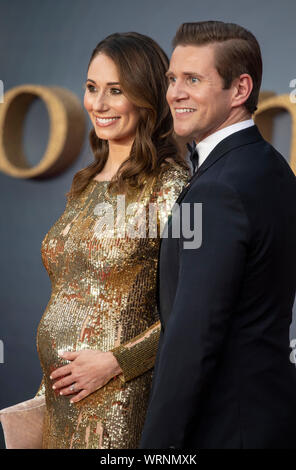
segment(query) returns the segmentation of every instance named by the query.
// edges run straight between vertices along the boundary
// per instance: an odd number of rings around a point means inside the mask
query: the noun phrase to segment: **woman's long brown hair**
[[[128,160],[124,161],[108,185],[108,189],[117,193],[127,193],[134,189],[142,188],[146,180],[160,173],[163,169],[174,161],[184,168],[188,168],[184,160],[180,155],[177,144],[173,136],[173,126],[172,117],[166,99],[167,82],[165,76],[169,63],[168,58],[159,45],[150,37],[134,32],[127,33],[116,33],[107,37],[98,44],[92,54],[88,65],[88,69],[93,59],[101,52],[113,60],[118,70],[120,83],[123,93],[132,103],[138,107],[140,116],[137,127],[136,134]],[[70,198],[77,197],[85,188],[93,177],[102,171],[107,160],[109,151],[108,141],[98,138],[93,127],[89,135],[90,144],[94,155],[94,162],[76,173],[73,178],[71,190],[65,195]]]

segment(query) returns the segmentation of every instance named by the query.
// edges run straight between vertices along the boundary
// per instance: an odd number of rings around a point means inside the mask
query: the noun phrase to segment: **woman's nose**
[[[108,101],[106,95],[103,93],[98,93],[94,98],[93,105],[93,109],[99,111],[107,110],[109,106],[108,105]]]

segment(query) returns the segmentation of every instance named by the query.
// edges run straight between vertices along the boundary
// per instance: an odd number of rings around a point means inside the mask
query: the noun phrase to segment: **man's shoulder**
[[[252,198],[260,197],[265,190],[269,191],[276,187],[284,182],[296,193],[296,178],[289,164],[283,156],[269,143],[262,138],[262,139],[229,149],[216,161],[193,179],[187,199],[193,198],[198,194],[207,195],[216,191],[216,194],[232,191],[242,198]]]
[[[210,178],[214,177],[233,185],[241,184],[246,180],[249,185],[253,185],[253,189],[258,185],[265,184],[279,178],[285,178],[293,183],[295,176],[288,162],[281,153],[277,150],[268,142],[265,139],[261,138],[256,141],[247,143],[245,142],[230,149],[225,153],[218,163],[217,168],[213,168],[206,176]]]
[[[219,179],[227,181],[235,186],[243,187],[247,190],[253,191],[260,188],[274,184],[279,180],[284,180],[289,184],[295,184],[296,180],[295,176],[288,162],[283,155],[268,142],[262,138],[262,140],[248,144],[242,146],[232,150],[225,156],[225,160],[222,164]]]

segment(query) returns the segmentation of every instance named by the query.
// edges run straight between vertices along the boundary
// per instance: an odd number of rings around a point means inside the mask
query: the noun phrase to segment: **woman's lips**
[[[97,126],[102,127],[107,127],[113,125],[119,119],[120,119],[119,117],[103,118],[101,118],[95,117],[95,122]]]

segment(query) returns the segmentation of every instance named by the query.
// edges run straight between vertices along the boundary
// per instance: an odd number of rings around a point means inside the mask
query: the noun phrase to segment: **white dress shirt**
[[[248,119],[228,126],[217,131],[207,137],[203,140],[199,142],[196,146],[199,156],[199,167],[203,163],[210,153],[216,146],[218,143],[228,136],[245,128],[253,126],[255,124],[253,119]]]

